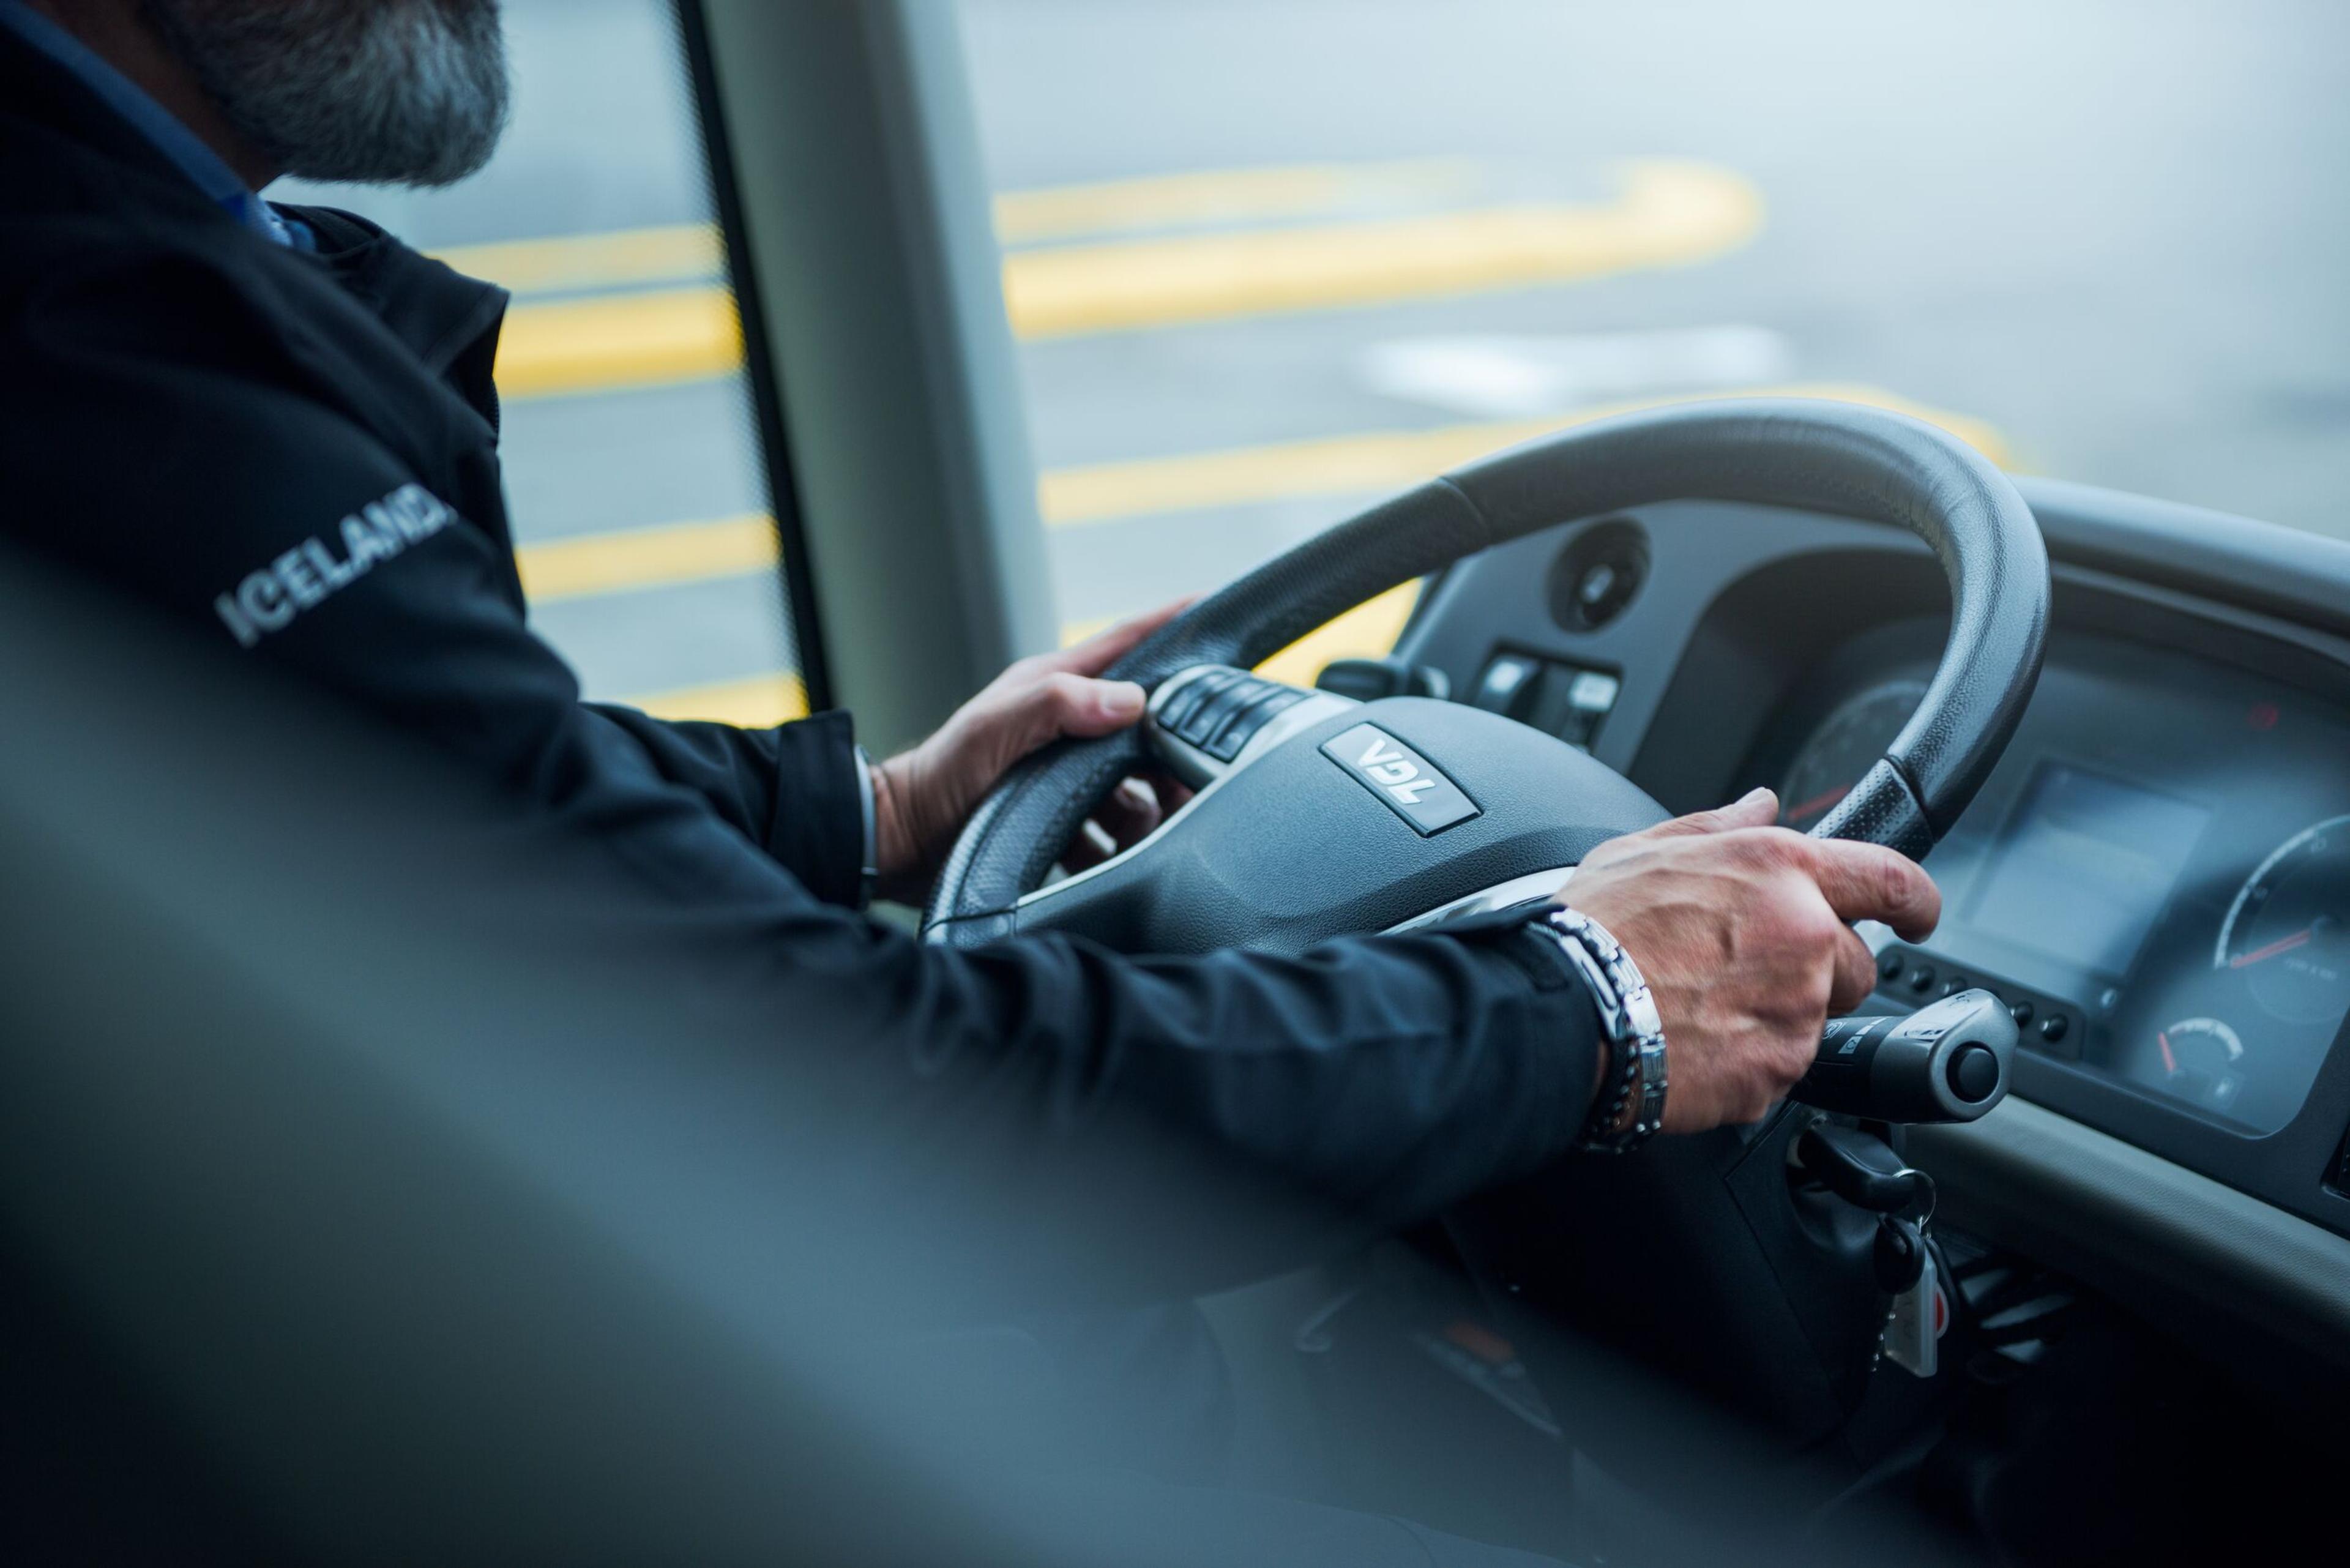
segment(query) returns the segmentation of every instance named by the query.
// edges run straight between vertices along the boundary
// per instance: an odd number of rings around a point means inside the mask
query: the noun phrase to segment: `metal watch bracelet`
[[[859,742],[852,748],[861,820],[859,877],[856,908],[861,911],[870,907],[879,876],[878,865],[879,834],[878,808],[871,760],[866,747]]]
[[[1665,1040],[1655,1002],[1635,961],[1603,927],[1582,912],[1562,906],[1548,911],[1545,923],[1572,966],[1583,976],[1600,1015],[1609,1058],[1596,1098],[1576,1144],[1579,1149],[1595,1152],[1625,1153],[1639,1147],[1659,1129],[1668,1085]]]

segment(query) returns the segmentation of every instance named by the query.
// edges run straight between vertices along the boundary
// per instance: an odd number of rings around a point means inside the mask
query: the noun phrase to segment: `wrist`
[[[867,776],[873,804],[873,836],[869,861],[877,882],[885,891],[894,889],[920,862],[918,841],[910,817],[910,790],[899,769],[902,757],[880,763],[867,763]]]
[[[1547,912],[1544,925],[1585,984],[1600,1015],[1603,1053],[1595,1098],[1576,1146],[1593,1151],[1627,1153],[1647,1140],[1661,1125],[1667,1085],[1665,1039],[1654,1000],[1634,960],[1598,922],[1579,911],[1559,907]]]

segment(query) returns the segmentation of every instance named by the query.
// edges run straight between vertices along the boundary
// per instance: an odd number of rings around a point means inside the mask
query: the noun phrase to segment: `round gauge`
[[[2320,1024],[2339,1017],[2350,1002],[2350,815],[2317,823],[2287,840],[2262,861],[2237,894],[2226,916],[2215,948],[2214,969],[2241,976],[2255,1001],[2281,1020]]]
[[[1928,686],[1922,679],[1905,679],[1867,689],[1838,706],[1811,736],[1789,770],[1780,792],[1782,826],[1806,830],[1826,815],[1878,761],[1916,709]]]
[[[2174,1023],[2157,1033],[2157,1045],[2164,1083],[2176,1096],[2224,1111],[2233,1101],[2241,1086],[2245,1048],[2239,1034],[2223,1021],[2210,1017],[2195,1017]]]

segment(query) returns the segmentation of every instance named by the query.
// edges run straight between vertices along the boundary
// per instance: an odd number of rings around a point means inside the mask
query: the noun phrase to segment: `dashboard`
[[[2314,697],[2195,656],[2113,638],[2057,632],[2035,700],[2002,767],[1964,819],[1926,862],[1945,894],[1945,919],[1929,943],[1878,942],[1883,994],[1919,1002],[1977,983],[2009,1000],[2027,1046],[2239,1131],[2273,1133],[2298,1113],[2350,1009],[2350,712]],[[1759,770],[1775,775],[1788,826],[1808,828],[1861,776],[1912,712],[1932,670],[1940,625],[1910,623],[1855,642],[1825,681],[1825,715],[1773,737]]]
[[[1921,944],[1865,927],[1880,962],[1876,1010],[1905,1009],[1975,984],[2000,994],[2022,1027],[2018,1096],[2345,1238],[2350,1231],[2350,545],[2078,486],[2022,483],[2048,539],[2056,596],[2043,675],[2013,742],[1976,801],[1926,863],[1945,894],[1941,926]],[[1786,824],[1804,829],[1825,815],[1908,720],[1940,656],[1948,593],[1929,553],[1900,531],[1830,516],[1709,502],[1678,502],[1565,524],[1460,564],[1426,590],[1397,655],[1445,671],[1455,694],[1582,743],[1675,812],[1717,805],[1760,783],[1778,791]]]

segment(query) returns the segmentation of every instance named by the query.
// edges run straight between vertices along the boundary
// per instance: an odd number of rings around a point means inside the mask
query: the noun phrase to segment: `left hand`
[[[1009,667],[919,745],[873,767],[879,890],[884,897],[919,902],[972,811],[1014,763],[1057,738],[1101,736],[1126,728],[1142,717],[1147,696],[1138,683],[1099,679],[1099,673],[1189,605],[1186,598],[1123,622],[1069,648],[1024,659]],[[1072,871],[1097,862],[1147,836],[1184,794],[1171,780],[1128,779],[1110,794],[1061,858]]]

